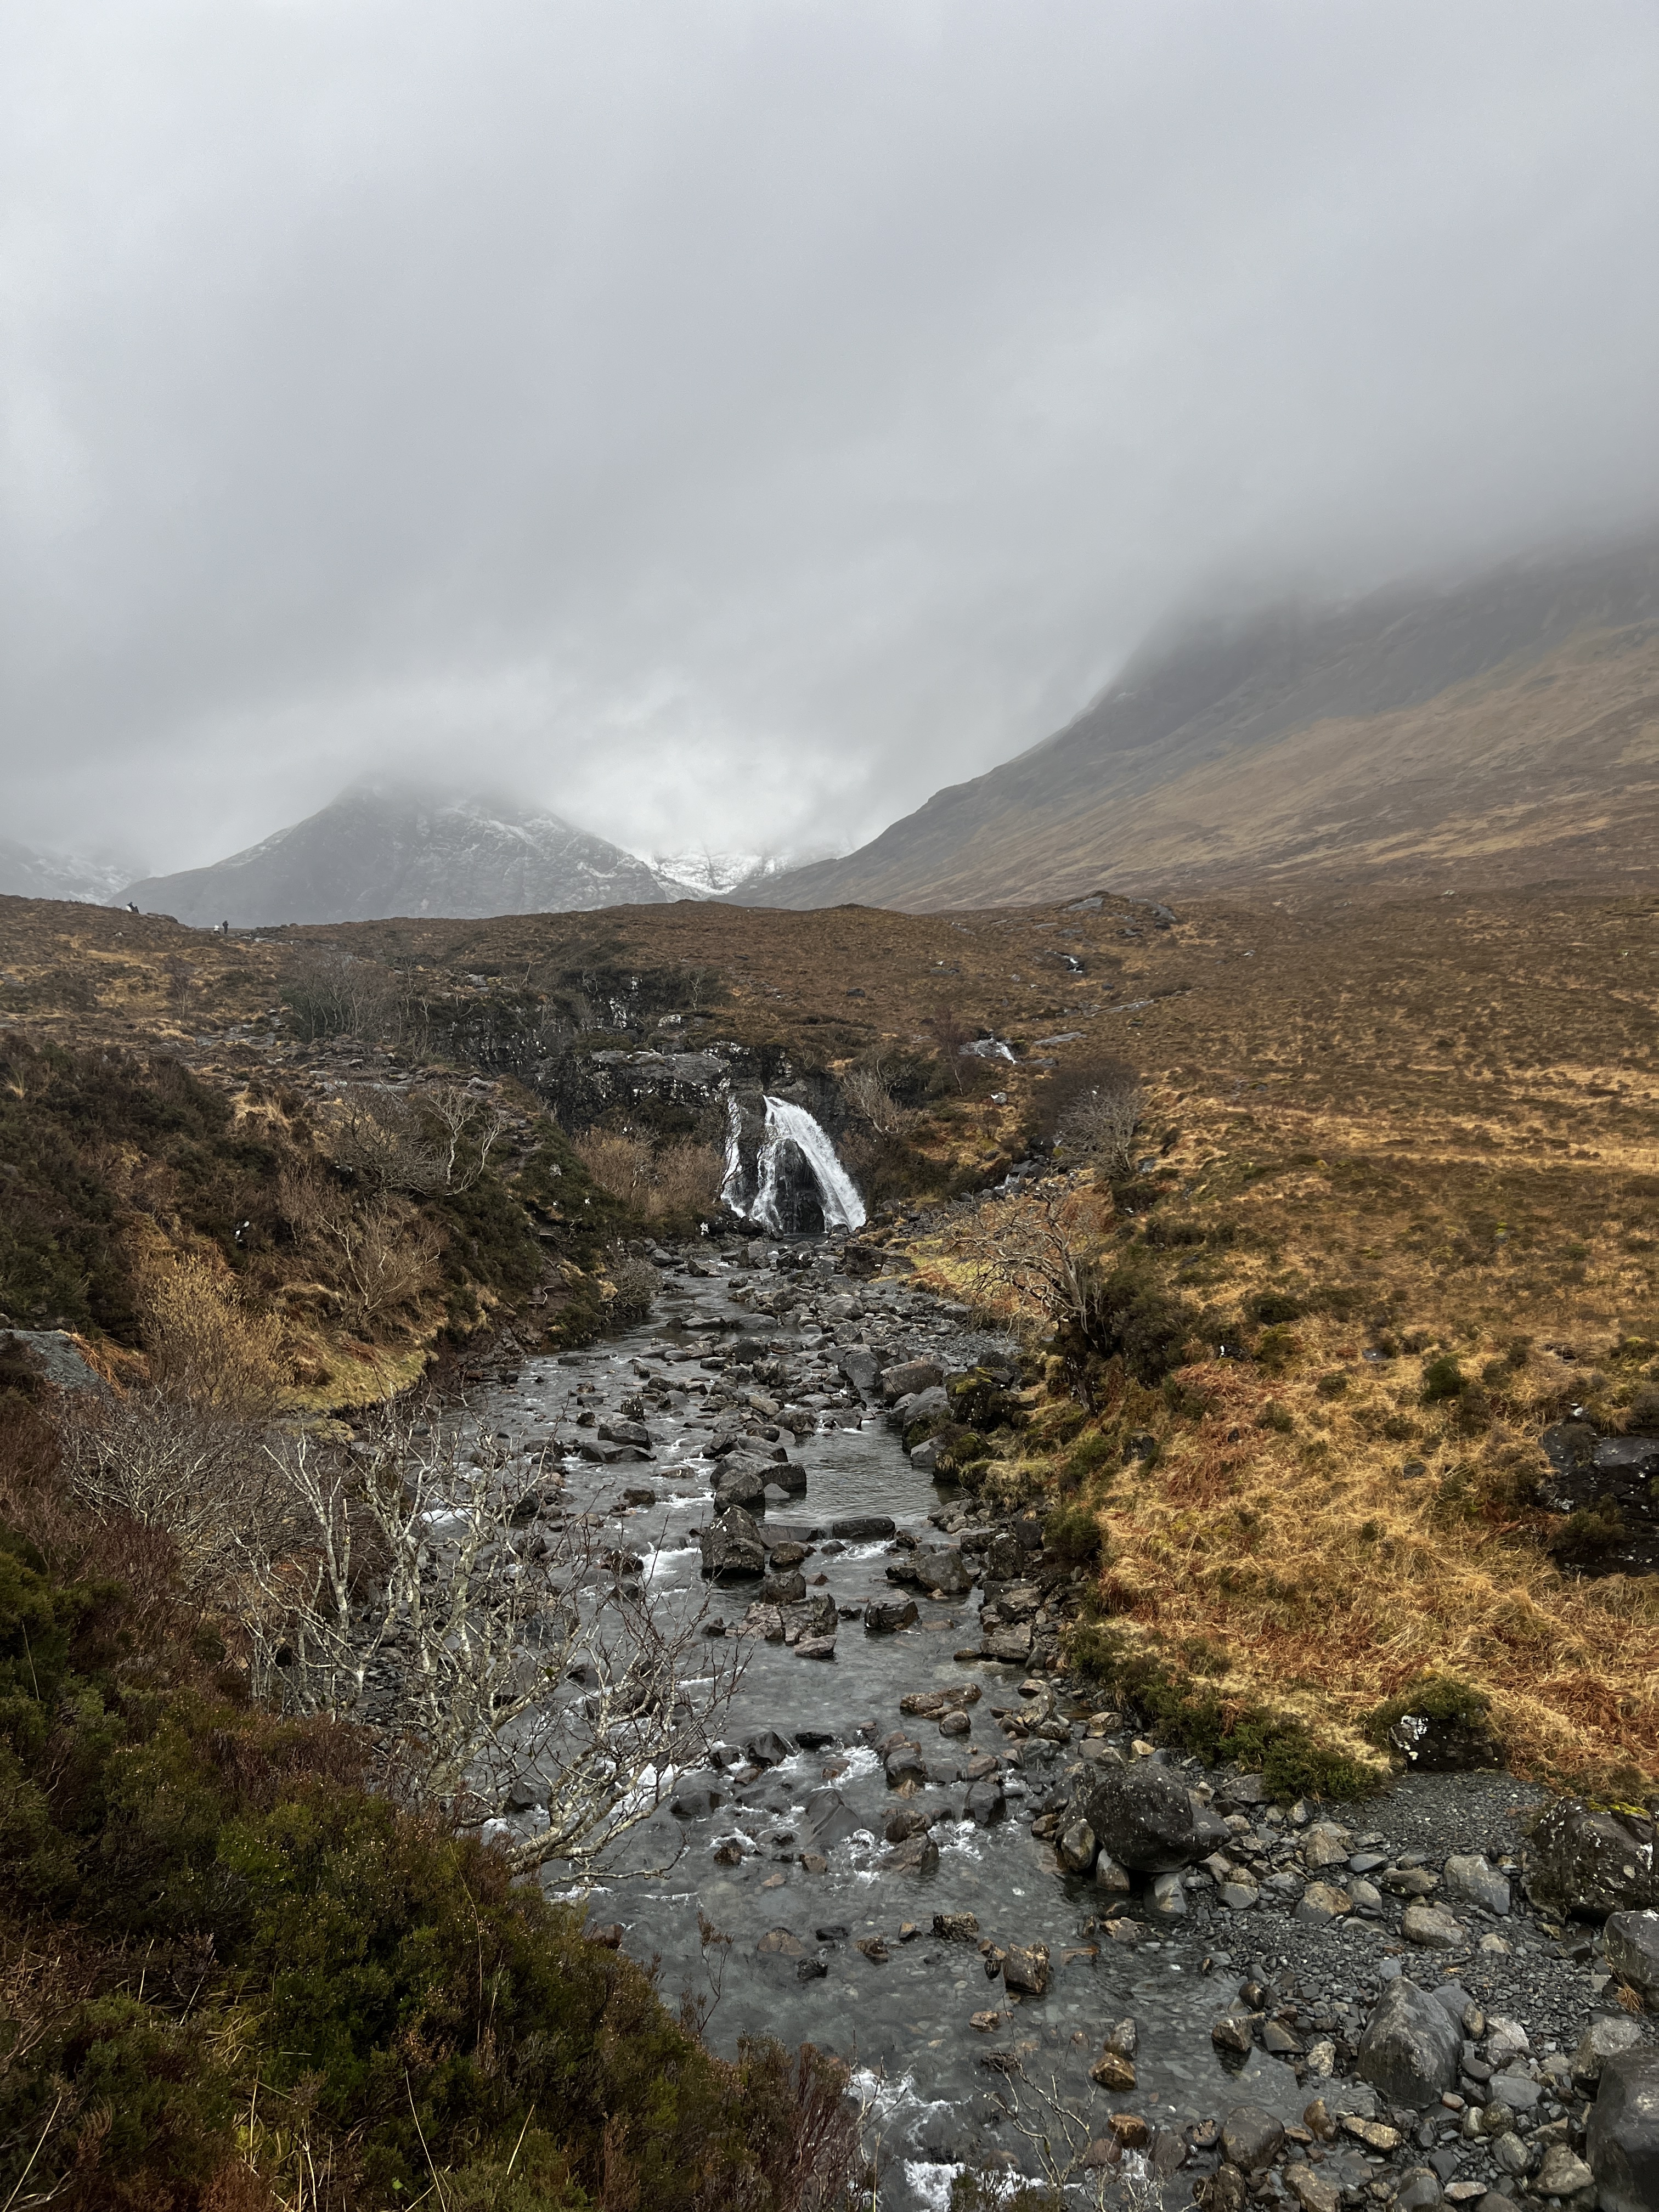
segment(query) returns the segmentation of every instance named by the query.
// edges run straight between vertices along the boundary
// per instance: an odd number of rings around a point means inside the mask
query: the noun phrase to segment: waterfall
[[[781,1234],[781,1220],[778,1207],[778,1186],[785,1153],[792,1146],[805,1164],[816,1182],[826,1227],[856,1231],[864,1225],[867,1213],[858,1190],[838,1159],[828,1134],[807,1109],[768,1095],[764,1097],[766,1132],[757,1162],[758,1188],[747,1217],[773,1234]]]

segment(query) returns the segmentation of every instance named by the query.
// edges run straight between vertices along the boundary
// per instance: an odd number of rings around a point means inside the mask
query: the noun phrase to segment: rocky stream
[[[563,1454],[560,1510],[597,1514],[667,1604],[714,1606],[709,1632],[741,1640],[748,1663],[714,1760],[675,1778],[672,1802],[630,1838],[588,1905],[590,1930],[658,1966],[664,1997],[701,2003],[717,2049],[762,2033],[836,2051],[851,2064],[887,2208],[946,2208],[962,2172],[1040,2172],[1021,2122],[1062,2135],[1051,2101],[1071,2108],[1083,2185],[1105,2179],[1109,2203],[1428,2207],[1553,2201],[1619,2212],[1659,2208],[1659,2062],[1641,1996],[1659,1996],[1659,1917],[1650,1825],[1569,1803],[1527,1838],[1543,1794],[1499,1772],[1403,1773],[1388,1795],[1353,1806],[1268,1803],[1260,1777],[1212,1771],[1155,1746],[1061,1671],[1060,1633],[1081,1571],[1048,1559],[1036,1516],[991,1517],[906,1454],[899,1431],[946,1376],[977,1367],[996,1388],[1018,1381],[1013,1349],[900,1277],[849,1279],[834,1242],[729,1241],[655,1256],[665,1279],[649,1323],[589,1350],[510,1366],[477,1400],[509,1448],[532,1455],[556,1429]]]

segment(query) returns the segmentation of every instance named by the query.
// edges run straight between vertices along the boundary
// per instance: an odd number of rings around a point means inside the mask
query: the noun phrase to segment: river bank
[[[723,1748],[706,1772],[684,1775],[590,1899],[590,1916],[703,2013],[716,2049],[762,2032],[835,2051],[849,2063],[884,2163],[884,2206],[945,2208],[958,2176],[978,2165],[1038,2170],[1019,2128],[1044,2090],[1073,2107],[1095,2166],[1142,2157],[1170,2203],[1229,2203],[1230,2176],[1261,2166],[1268,2202],[1471,2203],[1574,2174],[1589,2111],[1586,2033],[1645,2034],[1616,2002],[1597,1931],[1533,1905],[1521,1885],[1525,1826],[1544,1795],[1500,1773],[1409,1774],[1361,1804],[1268,1804],[1259,1778],[1206,1769],[1148,1741],[1138,1714],[1107,1711],[1061,1656],[1080,1571],[1047,1558],[1037,1514],[989,1515],[910,1462],[880,1380],[918,1363],[1015,1375],[1013,1346],[969,1328],[965,1310],[895,1279],[849,1279],[833,1246],[730,1241],[672,1255],[652,1321],[606,1345],[522,1364],[482,1401],[501,1437],[528,1454],[562,1422],[560,1511],[595,1514],[670,1605],[702,1604],[717,1493],[744,1464],[780,1476],[751,1501],[767,1571],[719,1583],[714,1611],[748,1660]],[[1162,1876],[1124,1869],[1075,1833],[1104,1777],[1157,1768],[1188,1797],[1199,1827]],[[1396,1982],[1434,1991],[1459,2028],[1449,2079],[1419,2099],[1364,2077],[1364,2027]]]

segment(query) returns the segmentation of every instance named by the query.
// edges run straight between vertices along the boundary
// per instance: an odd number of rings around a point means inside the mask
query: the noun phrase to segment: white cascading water
[[[757,1163],[758,1188],[747,1217],[775,1236],[783,1232],[777,1201],[780,1173],[786,1150],[792,1146],[808,1166],[817,1187],[825,1226],[855,1231],[864,1226],[867,1212],[856,1187],[838,1158],[828,1134],[806,1109],[765,1095],[766,1131]]]

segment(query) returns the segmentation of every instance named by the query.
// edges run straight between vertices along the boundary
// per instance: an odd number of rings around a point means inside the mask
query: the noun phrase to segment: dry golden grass
[[[1542,1769],[1659,1768],[1654,1697],[1659,1639],[1651,1583],[1564,1577],[1543,1548],[1550,1522],[1526,1500],[1539,1430],[1569,1403],[1588,1401],[1614,1420],[1652,1360],[1611,1357],[1623,1340],[1659,1341],[1659,1085],[1656,1082],[1659,896],[1553,890],[1349,901],[1335,896],[1182,903],[1173,929],[1112,898],[1086,915],[1049,907],[925,916],[857,908],[799,914],[696,905],[471,922],[398,922],[287,933],[393,964],[425,990],[553,1004],[586,975],[638,974],[684,1012],[676,1042],[723,1037],[781,1049],[796,1065],[847,1069],[894,1050],[932,1051],[950,1024],[1028,1040],[1077,1030],[1083,1042],[969,1077],[981,1089],[909,1132],[933,1155],[987,1168],[1023,1149],[1050,1077],[1034,1060],[1115,1052],[1134,1060],[1176,1138],[1159,1171],[1159,1213],[1237,1237],[1155,1255],[1160,1275],[1194,1307],[1236,1316],[1250,1293],[1273,1289],[1309,1306],[1279,1370],[1225,1359],[1181,1376],[1202,1417],[1140,1392],[1118,1410],[1161,1438],[1156,1469],[1121,1474],[1103,1508],[1115,1553],[1109,1596],[1124,1623],[1174,1661],[1200,1641],[1225,1648],[1227,1697],[1276,1699],[1336,1734],[1424,1668],[1449,1667],[1492,1693],[1517,1757]],[[283,947],[231,945],[99,911],[0,902],[5,965],[31,1002],[19,1021],[76,1040],[179,1036],[164,964],[183,942],[215,975],[216,1021],[273,1002]],[[1486,1389],[1491,1420],[1471,1434],[1419,1399],[1424,1359],[1444,1348],[1474,1377],[1522,1334],[1534,1345],[1526,1364]],[[222,1036],[191,1055],[232,1082],[258,1059]],[[99,984],[90,1006],[55,984],[117,959],[141,972]],[[925,1239],[915,1256],[960,1289],[968,1268]],[[1381,1364],[1363,1358],[1383,1337],[1422,1346]],[[1259,1425],[1270,1404],[1285,1409],[1290,1433]],[[1322,1397],[1320,1376],[1340,1371],[1347,1390]]]
[[[1144,1012],[1134,1039],[1147,1077],[1164,1080],[1178,1139],[1156,1179],[1164,1194],[1152,1222],[1183,1224],[1207,1241],[1142,1255],[1164,1283],[1210,1316],[1205,1334],[1261,1345],[1242,1316],[1250,1295],[1273,1291],[1306,1308],[1261,1360],[1208,1359],[1178,1374],[1179,1403],[1129,1385],[1106,1417],[1158,1436],[1158,1464],[1119,1472],[1100,1508],[1113,1554],[1101,1594],[1120,1624],[1179,1671],[1193,1654],[1228,1701],[1277,1705],[1352,1747],[1358,1719],[1424,1671],[1449,1671],[1489,1693],[1515,1759],[1541,1772],[1659,1774],[1659,1584],[1652,1578],[1565,1575],[1546,1547],[1559,1521],[1530,1502],[1542,1428],[1578,1403],[1611,1426],[1659,1371],[1659,1108],[1654,1065],[1656,902],[1533,899],[1402,902],[1398,908],[1200,908],[1164,956],[1190,988]],[[945,1231],[909,1245],[925,1275],[963,1294],[975,1286],[969,1241]],[[1424,1365],[1445,1352],[1479,1389],[1466,1413],[1421,1403]],[[1115,1241],[1145,1240],[1146,1222],[1127,1219]]]

